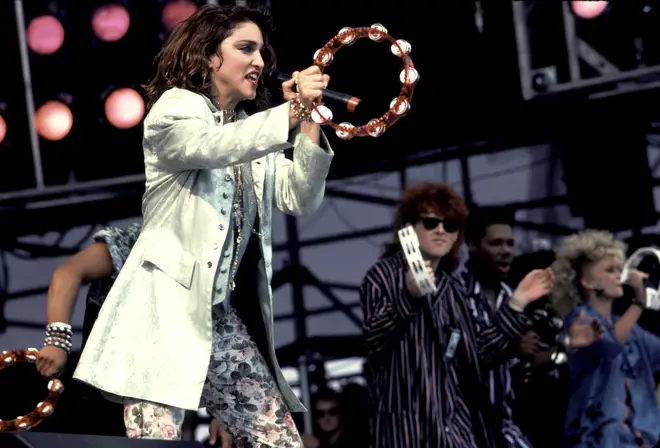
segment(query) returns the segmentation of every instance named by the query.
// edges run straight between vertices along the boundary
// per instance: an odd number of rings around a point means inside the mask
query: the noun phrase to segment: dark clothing
[[[495,315],[492,325],[476,333],[466,302],[466,292],[458,277],[440,272],[437,276],[437,292],[431,296],[415,299],[408,294],[405,284],[406,262],[402,253],[398,253],[382,259],[371,268],[363,281],[360,292],[364,321],[363,327],[368,351],[366,375],[371,401],[371,446],[379,448],[487,448],[507,445],[501,435],[501,421],[495,414],[483,384],[480,362],[492,363],[512,340],[525,332],[527,319],[507,306]],[[460,335],[455,350],[452,354],[450,343],[453,335]]]
[[[555,448],[560,447],[564,429],[564,417],[567,405],[568,381],[568,372],[566,364],[557,364],[552,361],[544,365],[534,366],[531,359],[524,359],[512,368],[516,394],[516,399],[514,413],[515,421],[530,441],[534,448]],[[540,350],[545,351],[557,349],[557,336],[563,325],[563,321],[549,305],[547,299],[543,298],[526,308],[526,314],[533,320],[533,326],[531,330],[538,334],[540,339]],[[542,417],[529,410],[539,408],[541,402],[543,411]]]
[[[507,442],[509,448],[532,448],[532,445],[513,420],[513,409],[515,398],[512,376],[510,369],[517,363],[518,359],[510,359],[507,352],[511,352],[507,348],[501,351],[502,358],[497,362],[491,363],[490,367],[484,371],[484,378],[486,382],[490,400],[501,418],[502,433]],[[491,326],[496,314],[503,308],[507,307],[513,292],[508,286],[502,283],[493,308],[483,296],[481,285],[470,271],[465,271],[462,276],[468,294],[467,303],[474,319],[474,323],[477,333]],[[532,323],[530,319],[527,323],[531,328]]]

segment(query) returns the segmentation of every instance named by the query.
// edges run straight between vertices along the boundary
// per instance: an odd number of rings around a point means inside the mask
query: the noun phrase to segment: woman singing
[[[559,249],[553,268],[555,279],[552,295],[554,306],[565,317],[565,327],[576,321],[591,318],[595,318],[603,332],[602,336],[590,345],[576,350],[569,354],[568,361],[570,379],[569,400],[565,424],[564,447],[625,448],[655,446],[660,437],[660,409],[658,405],[653,374],[660,371],[660,338],[641,329],[637,323],[647,300],[643,280],[647,275],[633,269],[629,276],[629,283],[637,294],[632,304],[622,316],[613,316],[612,311],[613,301],[622,296],[621,271],[624,260],[624,244],[616,240],[611,233],[589,230],[567,238]],[[565,343],[570,343],[570,338],[566,337]]]
[[[125,422],[129,438],[179,439],[184,410],[203,406],[225,426],[237,444],[247,447],[301,447],[301,442],[289,411],[305,411],[286,382],[275,358],[270,280],[272,275],[271,203],[289,215],[313,212],[322,201],[325,183],[333,154],[316,124],[309,120],[311,103],[322,100],[322,90],[329,80],[315,66],[302,71],[282,85],[286,104],[267,109],[263,75],[274,66],[274,54],[268,42],[269,18],[259,11],[241,7],[224,8],[205,5],[174,30],[157,58],[157,74],[147,87],[151,107],[144,123],[144,155],[147,187],[143,200],[143,230],[106,300],[84,350],[75,377],[103,390],[108,396],[125,403]],[[293,147],[293,160],[286,159],[282,150]]]

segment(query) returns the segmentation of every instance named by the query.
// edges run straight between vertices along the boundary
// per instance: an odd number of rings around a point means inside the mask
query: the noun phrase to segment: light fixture
[[[130,15],[126,8],[122,5],[117,3],[111,3],[98,7],[94,12],[92,18],[92,28],[96,36],[101,40],[107,42],[116,42],[123,38],[126,34],[130,26]]]
[[[1,114],[0,117],[0,144],[3,142],[6,136],[7,132],[7,125],[5,120],[3,116]]]
[[[580,18],[585,19],[593,19],[598,17],[602,15],[608,7],[609,3],[608,1],[571,1],[571,8],[574,14]]]
[[[143,98],[136,90],[129,88],[120,88],[112,91],[105,99],[104,108],[105,116],[110,124],[119,129],[129,129],[139,124],[144,117],[145,109],[145,103]]]
[[[42,15],[31,20],[27,28],[27,43],[29,48],[36,53],[42,55],[49,55],[55,53],[60,49],[64,41],[65,33],[62,23],[53,15]]]
[[[73,115],[70,109],[64,102],[52,100],[45,103],[36,111],[35,118],[35,123],[36,129],[39,135],[47,140],[56,141],[63,139],[68,135],[72,127],[73,121]]]
[[[197,9],[197,5],[190,0],[171,0],[166,3],[162,10],[161,19],[163,25],[166,31],[169,32],[178,24],[184,21],[194,13]]]

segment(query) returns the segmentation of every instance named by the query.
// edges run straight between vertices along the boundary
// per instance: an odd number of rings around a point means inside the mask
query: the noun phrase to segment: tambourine
[[[639,249],[632,254],[625,263],[622,270],[621,279],[622,283],[627,281],[631,269],[636,269],[647,256],[654,256],[660,263],[660,250],[652,247],[647,247]],[[646,309],[660,310],[660,293],[658,290],[658,285],[654,288],[650,287],[646,287]]]
[[[339,124],[332,122],[333,115],[331,110],[325,105],[315,104],[312,113],[312,120],[320,124],[325,124],[334,128],[338,137],[345,140],[355,137],[361,137],[368,136],[377,137],[381,135],[400,118],[406,115],[409,111],[415,85],[420,77],[410,57],[411,45],[403,39],[396,40],[387,33],[387,29],[380,24],[375,24],[369,27],[344,28],[313,55],[314,63],[322,72],[333,61],[334,55],[341,47],[351,45],[358,39],[367,37],[376,43],[386,40],[391,42],[391,50],[394,55],[401,58],[403,62],[403,69],[399,77],[402,87],[398,96],[391,101],[389,110],[383,116],[371,120],[366,124],[357,127],[347,121]]]
[[[59,397],[64,390],[62,382],[58,379],[51,379],[47,384],[48,395],[42,402],[38,403],[36,407],[32,412],[9,421],[0,421],[0,433],[8,433],[28,430],[40,424],[44,419],[52,414]],[[7,367],[10,367],[20,362],[24,362],[35,363],[39,353],[38,349],[32,348],[27,349],[10,351],[4,351],[0,353],[0,371]]]
[[[420,292],[425,295],[436,292],[436,287],[428,273],[425,263],[419,248],[419,239],[412,225],[408,225],[398,231],[398,237],[409,267],[413,274],[415,282]]]

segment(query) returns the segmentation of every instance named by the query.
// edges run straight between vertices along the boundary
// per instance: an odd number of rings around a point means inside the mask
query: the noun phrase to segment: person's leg
[[[124,420],[126,428],[126,433],[129,438],[173,440],[181,440],[181,431],[185,414],[185,410],[170,406],[128,398],[124,399]]]
[[[222,316],[214,314],[213,348],[209,370],[202,396],[203,402],[209,413],[223,425],[236,443],[245,448],[302,448],[302,442],[292,417],[282,400],[281,394],[263,357],[241,321],[232,309]]]

